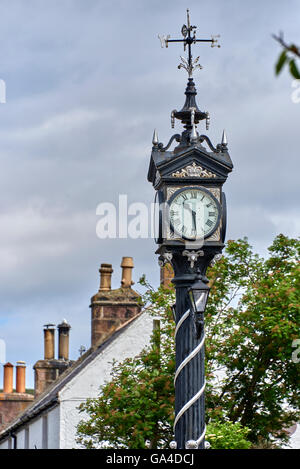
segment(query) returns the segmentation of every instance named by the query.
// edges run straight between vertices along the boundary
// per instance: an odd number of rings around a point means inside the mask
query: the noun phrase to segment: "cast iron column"
[[[190,312],[190,305],[189,301],[188,290],[194,283],[198,272],[205,276],[207,267],[214,257],[214,253],[210,252],[206,252],[204,256],[198,259],[192,268],[187,258],[183,257],[182,252],[177,252],[173,254],[172,264],[176,275],[173,280],[176,290],[176,329],[175,333],[176,349],[175,396],[175,418],[174,427],[175,439],[178,449],[194,448],[205,449],[205,354],[204,349],[205,331],[203,326],[200,337],[196,338],[194,327],[193,318]]]

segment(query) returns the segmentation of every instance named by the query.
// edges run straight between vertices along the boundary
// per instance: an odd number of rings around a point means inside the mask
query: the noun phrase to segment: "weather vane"
[[[184,46],[184,51],[186,51],[186,47],[188,47],[188,60],[187,60],[181,56],[181,62],[178,67],[179,69],[184,68],[188,72],[189,78],[191,78],[194,70],[198,69],[202,69],[202,66],[198,63],[200,58],[199,55],[193,62],[192,51],[192,44],[196,44],[198,42],[206,42],[211,43],[211,47],[220,47],[218,41],[219,35],[212,35],[210,39],[196,39],[196,32],[197,26],[192,26],[190,23],[189,9],[187,9],[187,24],[188,25],[184,24],[181,30],[182,36],[183,34],[183,39],[170,39],[170,35],[164,36],[159,35],[159,40],[160,38],[162,48],[166,47],[167,49],[169,43],[174,42],[182,42]]]

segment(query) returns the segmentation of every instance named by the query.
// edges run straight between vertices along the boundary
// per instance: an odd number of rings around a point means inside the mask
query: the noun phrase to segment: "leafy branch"
[[[300,48],[293,43],[289,44],[285,42],[282,32],[277,36],[273,34],[273,38],[280,44],[283,49],[278,59],[275,67],[275,71],[276,75],[279,75],[285,65],[288,65],[290,73],[295,79],[300,79],[300,73],[298,68],[296,62],[295,58],[300,58]]]

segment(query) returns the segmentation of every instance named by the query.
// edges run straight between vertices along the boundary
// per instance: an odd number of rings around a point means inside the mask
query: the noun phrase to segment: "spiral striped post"
[[[191,285],[191,281],[184,277],[176,278],[173,281],[176,287],[176,369],[174,381],[175,387],[175,412],[174,431],[176,444],[178,449],[194,448],[205,449],[205,363],[204,350],[205,334],[204,327],[198,340],[194,332],[193,318],[190,312],[190,306],[188,296],[188,289]]]

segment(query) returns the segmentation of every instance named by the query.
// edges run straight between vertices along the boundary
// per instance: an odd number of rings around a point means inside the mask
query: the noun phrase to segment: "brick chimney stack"
[[[10,363],[4,364],[4,373],[3,377],[4,381],[3,389],[3,393],[0,393],[0,431],[13,420],[15,419],[17,415],[24,411],[33,400],[34,396],[31,394],[26,394],[25,371],[25,362],[17,362],[16,371],[16,393],[13,389],[13,372],[14,366]]]
[[[11,363],[7,363],[4,365],[3,384],[3,390],[4,394],[8,394],[13,393],[13,366]]]
[[[64,319],[61,324],[58,325],[59,344],[58,355],[58,359],[68,361],[69,359],[69,332],[71,328],[71,326],[67,323],[68,322]]]
[[[98,345],[115,330],[127,321],[140,313],[139,295],[131,288],[133,284],[132,279],[133,259],[130,257],[124,257],[121,264],[122,270],[121,288],[111,290],[111,277],[113,270],[111,264],[102,264],[100,269],[101,279],[99,292],[91,298],[91,343],[93,347]]]
[[[44,359],[37,361],[33,368],[35,371],[35,397],[37,397],[46,390],[46,388],[56,380],[73,362],[69,360],[69,331],[72,327],[64,320],[58,327],[59,338],[58,359],[55,359],[55,325],[51,324],[44,325]]]
[[[16,392],[19,393],[25,393],[26,391],[26,365],[24,361],[19,361],[17,362],[16,371]]]

